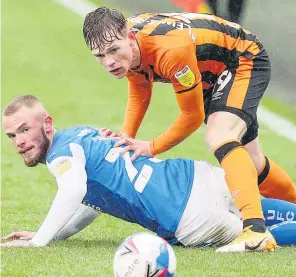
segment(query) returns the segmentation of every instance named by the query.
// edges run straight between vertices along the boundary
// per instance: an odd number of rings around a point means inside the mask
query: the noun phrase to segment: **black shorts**
[[[269,59],[266,51],[263,48],[258,54],[251,59],[250,59],[240,55],[238,65],[234,68],[228,68],[221,73],[211,91],[204,92],[206,123],[210,114],[219,111],[225,111],[235,114],[245,121],[247,125],[247,130],[242,139],[242,144],[245,145],[255,139],[258,135],[257,109],[260,101],[269,83],[271,72]]]

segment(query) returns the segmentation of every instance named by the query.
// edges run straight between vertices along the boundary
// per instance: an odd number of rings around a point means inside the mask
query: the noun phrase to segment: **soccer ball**
[[[176,258],[172,247],[163,239],[151,233],[137,233],[126,238],[119,246],[115,254],[113,266],[114,274],[115,277],[151,277],[149,276],[158,277],[173,277],[176,269]]]

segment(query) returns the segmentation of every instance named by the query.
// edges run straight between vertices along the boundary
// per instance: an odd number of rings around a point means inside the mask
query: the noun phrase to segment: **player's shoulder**
[[[84,126],[77,126],[61,130],[57,132],[60,135],[58,136],[65,138],[65,137],[74,138],[72,139],[79,137],[84,137],[89,134],[94,132],[97,133],[98,133],[98,129],[96,129],[92,127],[82,125]]]
[[[92,127],[84,126],[80,126],[61,130],[56,132],[51,146],[46,156],[46,164],[50,172],[56,177],[58,177],[65,172],[70,169],[73,163],[77,163],[84,167],[86,161],[85,154],[85,147],[84,138],[92,134],[96,134],[98,131]]]
[[[154,13],[136,13],[126,19],[129,28],[132,29],[134,28],[134,31],[138,31],[141,29],[147,24],[151,23],[152,18],[156,16],[158,14]],[[142,28],[141,27],[142,25]]]
[[[182,25],[180,28],[179,24],[182,20],[176,15],[180,15],[177,13],[140,13],[134,15],[127,19],[128,27],[136,33],[136,36],[141,49],[149,55],[158,52],[163,53],[167,50],[172,49],[178,49],[179,53],[180,55],[180,49],[178,48],[185,47],[188,45],[192,45],[192,38],[188,35],[188,31],[183,32],[186,28]]]
[[[86,137],[93,136],[98,136],[98,130],[88,126],[79,126],[57,131],[54,136],[52,144],[47,154],[46,161],[49,165],[54,159],[61,157],[73,157],[73,147],[77,147],[84,148],[84,141]]]

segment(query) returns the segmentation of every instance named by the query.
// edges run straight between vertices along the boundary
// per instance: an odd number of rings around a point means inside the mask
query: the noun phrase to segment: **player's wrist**
[[[32,240],[35,238],[31,238],[33,239],[29,240],[29,243],[31,247],[40,247]]]
[[[32,247],[39,247],[46,246],[46,243],[43,242],[42,239],[39,239],[38,236],[35,235],[30,241],[30,242],[32,245]]]
[[[126,133],[120,133],[120,136],[123,138],[133,138],[133,137]]]
[[[149,142],[150,150],[150,151],[153,157],[154,156],[158,154],[154,146],[154,140],[153,140]]]

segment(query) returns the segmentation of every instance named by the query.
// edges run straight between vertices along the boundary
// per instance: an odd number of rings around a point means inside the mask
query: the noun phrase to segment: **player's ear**
[[[132,41],[134,41],[136,37],[135,32],[131,30],[128,30],[128,34],[127,34],[129,39]]]
[[[44,129],[46,134],[49,134],[53,129],[53,121],[51,117],[52,116],[46,115],[44,118]]]

